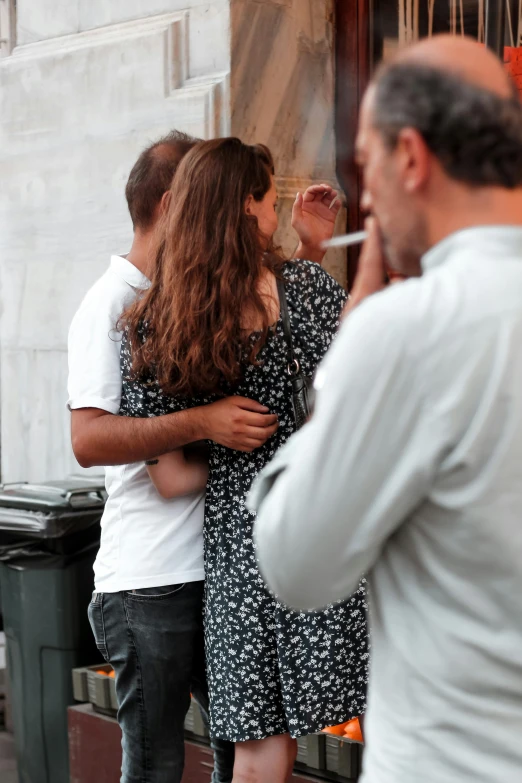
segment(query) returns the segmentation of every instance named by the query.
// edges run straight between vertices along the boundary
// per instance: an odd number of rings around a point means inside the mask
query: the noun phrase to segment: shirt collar
[[[111,262],[110,267],[115,274],[133,288],[140,290],[145,290],[149,288],[151,284],[149,279],[135,266],[125,258],[123,256],[113,255],[111,258]]]
[[[428,251],[422,259],[422,269],[426,272],[443,264],[457,251],[461,248],[468,249],[474,245],[482,251],[485,247],[493,245],[495,252],[511,256],[515,255],[522,256],[522,226],[508,225],[490,225],[473,227],[461,230],[451,234]]]

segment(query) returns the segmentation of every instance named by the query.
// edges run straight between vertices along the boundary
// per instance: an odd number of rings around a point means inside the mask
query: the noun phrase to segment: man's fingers
[[[244,415],[243,415],[240,421],[241,426],[247,428],[257,428],[261,430],[277,425],[278,419],[275,414],[253,414],[249,413]]]
[[[278,428],[278,424],[276,424],[271,426],[267,428],[263,428],[249,427],[245,430],[244,437],[257,441],[262,444],[276,432]]]
[[[368,237],[363,246],[359,262],[358,270],[352,291],[352,295],[344,314],[349,312],[368,296],[382,290],[384,285],[385,271],[380,230],[375,218],[371,217],[364,222]]]
[[[274,435],[277,430],[277,425],[276,427],[270,428],[266,430],[262,430],[260,435],[252,435],[249,433],[237,439],[237,442],[234,448],[241,451],[252,451],[262,446]]]
[[[243,411],[241,421],[242,426],[259,428],[263,430],[273,427],[277,428],[278,418],[276,414],[269,413],[269,409],[257,402],[247,398],[235,397],[234,400],[238,407]]]
[[[236,396],[232,398],[235,404],[239,407],[244,410],[251,411],[259,413],[268,413],[269,409],[265,406],[256,401],[240,396]]]
[[[384,272],[384,260],[382,250],[380,233],[377,222],[374,217],[370,217],[365,220],[365,226],[368,236],[363,246],[360,262],[362,266],[377,268]]]

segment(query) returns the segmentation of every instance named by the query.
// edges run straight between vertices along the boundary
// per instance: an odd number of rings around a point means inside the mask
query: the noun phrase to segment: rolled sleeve
[[[116,401],[94,396],[88,397],[89,396],[80,397],[70,397],[67,402],[67,406],[70,411],[79,409],[92,408],[100,409],[112,414],[118,414],[120,405]]]

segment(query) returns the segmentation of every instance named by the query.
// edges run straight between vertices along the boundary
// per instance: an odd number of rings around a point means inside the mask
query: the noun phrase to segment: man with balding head
[[[283,600],[297,608],[316,608],[349,595],[365,573],[371,585],[373,654],[363,783],[519,783],[522,779],[522,109],[502,66],[490,52],[469,40],[443,37],[416,44],[380,71],[364,98],[356,151],[365,176],[364,208],[370,211],[369,232],[346,321],[321,370],[316,412],[311,422],[280,451],[259,482],[250,502],[259,512],[256,535],[261,569],[268,583]],[[383,291],[384,255],[388,266],[410,279]]]

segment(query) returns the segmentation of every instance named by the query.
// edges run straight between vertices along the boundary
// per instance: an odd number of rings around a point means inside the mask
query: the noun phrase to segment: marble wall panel
[[[332,0],[296,0],[291,4],[252,0],[232,0],[231,88],[232,92],[232,130],[240,129],[246,141],[269,141],[274,148],[280,175],[316,178],[331,177],[335,170],[335,146],[333,124],[334,78]]]
[[[80,11],[79,0],[36,0],[17,0],[17,43],[23,44],[77,32],[79,28]]]
[[[280,201],[278,240],[288,254],[295,248],[296,240],[290,225],[292,208],[296,193],[314,182],[326,182],[338,188],[335,169],[334,100],[334,33],[333,0],[231,0],[231,112],[232,132],[250,143],[259,142],[268,144],[274,156]],[[342,284],[346,284],[346,257],[344,251],[330,251],[324,265]],[[342,231],[347,222],[344,209],[339,219],[338,229]]]
[[[215,71],[229,71],[230,67],[230,5],[229,0],[215,1],[197,5],[190,9],[189,24],[190,77],[197,77]]]
[[[129,21],[177,11],[190,10],[191,22],[190,33],[193,56],[190,75],[197,76],[212,70],[227,70],[229,65],[229,0],[36,0],[17,0],[17,42],[21,45]]]

